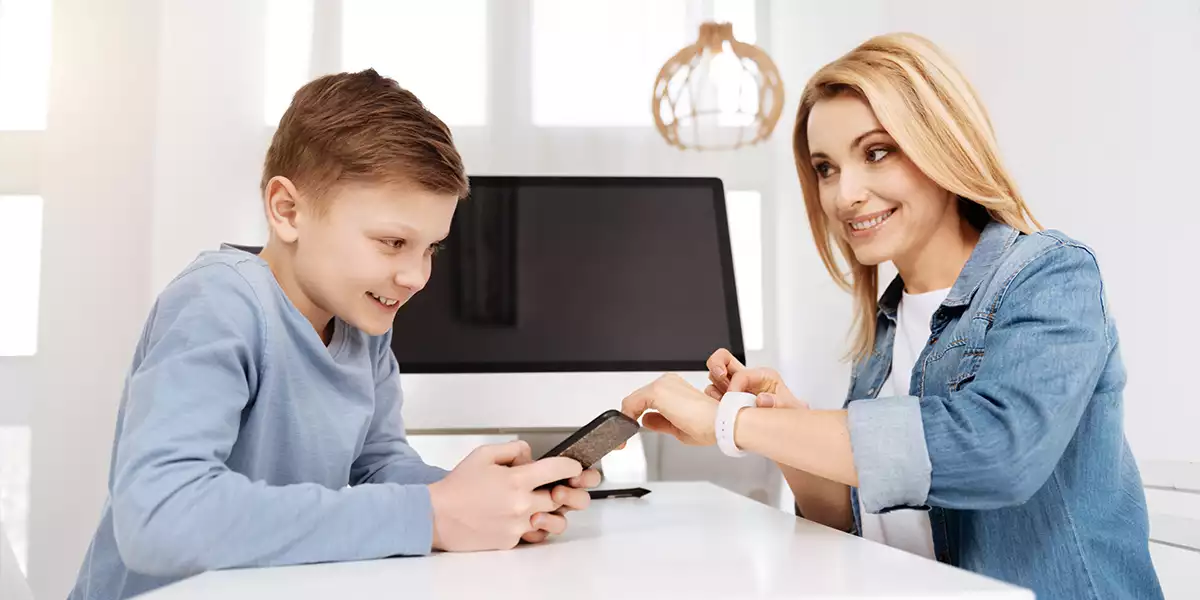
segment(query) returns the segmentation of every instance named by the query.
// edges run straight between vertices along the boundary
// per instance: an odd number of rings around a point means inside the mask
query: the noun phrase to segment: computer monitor
[[[702,386],[708,355],[722,346],[745,361],[723,187],[715,178],[472,176],[470,196],[458,206],[446,247],[435,259],[429,285],[397,312],[392,345],[403,375],[406,427],[415,432],[458,431],[513,431],[578,427],[665,371],[678,372]]]

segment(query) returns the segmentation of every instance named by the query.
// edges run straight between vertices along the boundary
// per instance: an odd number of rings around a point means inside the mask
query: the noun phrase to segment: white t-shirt
[[[909,384],[915,364],[931,335],[930,323],[933,315],[949,293],[948,288],[919,294],[903,293],[897,312],[897,325],[892,357],[892,370],[880,390],[879,397],[909,395]],[[859,508],[863,537],[931,559],[935,559],[928,511],[905,509],[896,510],[882,515],[870,514],[863,511],[860,503]]]

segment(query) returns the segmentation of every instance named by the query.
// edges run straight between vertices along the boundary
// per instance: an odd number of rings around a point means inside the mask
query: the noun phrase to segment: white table
[[[143,598],[162,600],[287,598],[291,599],[414,598],[491,598],[572,600],[634,598],[868,598],[889,599],[944,598],[1003,600],[1033,600],[1031,592],[811,523],[709,484],[657,482],[644,486],[654,491],[641,499],[607,499],[594,501],[590,510],[571,514],[569,532],[540,545],[521,546],[511,551],[461,554],[445,553],[426,557],[211,572],[153,591]]]

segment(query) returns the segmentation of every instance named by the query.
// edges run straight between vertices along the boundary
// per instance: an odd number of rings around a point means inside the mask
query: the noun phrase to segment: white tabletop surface
[[[644,485],[653,492],[641,499],[597,499],[587,511],[570,514],[568,532],[541,545],[523,545],[507,552],[441,553],[426,557],[211,572],[159,589],[142,597],[157,600],[290,598],[301,600],[323,598],[495,598],[563,600],[637,598],[857,598],[892,599],[943,598],[1006,600],[1033,600],[1031,592],[820,526],[709,484],[658,482]]]

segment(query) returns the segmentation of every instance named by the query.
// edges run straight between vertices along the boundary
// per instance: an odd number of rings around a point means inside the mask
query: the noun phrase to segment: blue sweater
[[[107,600],[127,597],[212,569],[353,560],[428,553],[431,549],[432,512],[427,484],[443,478],[445,471],[426,465],[406,442],[400,409],[402,401],[396,362],[390,348],[391,334],[373,338],[336,319],[332,341],[327,348],[307,320],[286,297],[265,262],[255,255],[229,248],[203,254],[163,291],[153,308],[135,353],[118,412],[107,503],[70,598]]]

